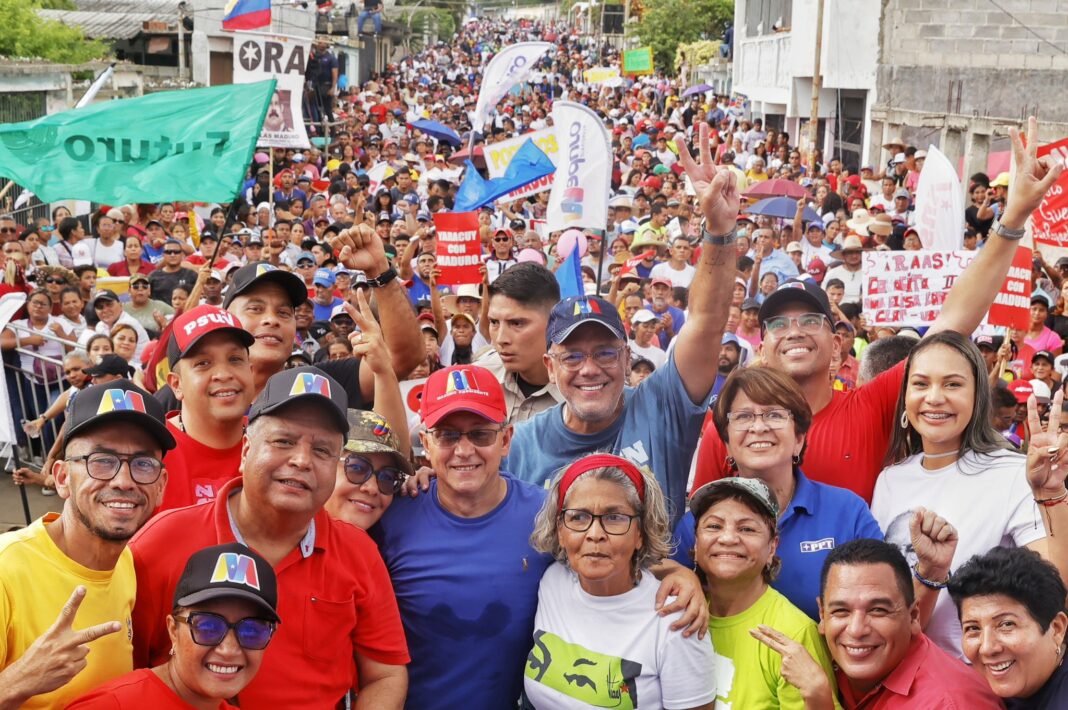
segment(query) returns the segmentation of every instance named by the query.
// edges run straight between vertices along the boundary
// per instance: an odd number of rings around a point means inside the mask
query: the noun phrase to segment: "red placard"
[[[1039,244],[1068,248],[1068,170],[1066,170],[1048,191],[1039,207],[1031,215],[1034,241]],[[1068,138],[1037,148],[1037,157],[1051,155],[1068,167]]]
[[[1018,246],[1007,276],[988,312],[987,321],[990,325],[1006,326],[1024,330],[1028,329],[1031,288],[1031,270],[1032,250],[1026,247]]]
[[[437,267],[442,272],[436,282],[441,285],[479,284],[482,280],[480,269],[482,263],[478,216],[476,212],[436,213],[433,217],[437,234],[436,251]]]

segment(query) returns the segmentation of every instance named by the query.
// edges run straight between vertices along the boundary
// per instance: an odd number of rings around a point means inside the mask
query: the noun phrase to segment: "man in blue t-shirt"
[[[532,549],[529,539],[546,492],[501,470],[500,463],[513,441],[502,388],[491,371],[470,364],[435,371],[427,380],[421,402],[421,416],[427,430],[420,435],[435,475],[426,491],[413,499],[397,497],[372,532],[387,565],[400,608],[411,659],[406,707],[421,710],[464,708],[494,710],[516,706],[522,690],[523,667],[531,647],[540,578],[553,559]],[[688,626],[687,634],[705,628],[708,619],[699,617],[705,600],[693,573],[669,563],[654,573],[664,574],[660,596],[679,595],[671,611],[687,608],[679,624]]]
[[[520,479],[542,486],[559,470],[577,458],[599,450],[623,456],[653,472],[669,500],[673,524],[685,513],[688,473],[717,374],[717,357],[709,344],[720,343],[734,286],[736,255],[734,241],[739,196],[730,172],[713,165],[704,139],[702,164],[696,164],[680,140],[680,161],[696,187],[707,225],[702,234],[702,252],[691,287],[686,327],[679,332],[667,362],[634,389],[624,387],[630,354],[623,325],[616,307],[597,297],[571,297],[554,306],[548,325],[546,364],[565,401],[516,426],[515,436],[504,466]],[[707,126],[702,125],[702,134],[707,136]]]
[[[314,311],[314,320],[321,321],[330,320],[336,307],[343,303],[342,299],[334,295],[335,275],[329,268],[318,268],[315,273],[313,283],[316,289],[315,294],[312,300]]]

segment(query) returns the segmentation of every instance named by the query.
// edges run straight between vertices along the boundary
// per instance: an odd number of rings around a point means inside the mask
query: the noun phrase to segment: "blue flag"
[[[466,161],[466,170],[464,179],[457,192],[453,211],[460,212],[472,211],[492,202],[498,198],[555,172],[555,167],[547,156],[533,141],[528,139],[516,152],[502,177],[489,180],[482,178],[470,161]]]
[[[585,292],[581,270],[581,259],[578,240],[576,240],[571,252],[555,272],[555,276],[560,288],[561,299],[584,296]]]

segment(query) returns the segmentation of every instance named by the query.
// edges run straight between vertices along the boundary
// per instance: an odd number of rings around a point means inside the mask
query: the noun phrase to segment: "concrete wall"
[[[1068,98],[1063,90],[1064,71],[1068,70],[1068,55],[1061,50],[1068,49],[1068,0],[999,0],[998,4],[1018,19],[1018,23],[987,0],[883,0],[883,21],[880,57],[878,103],[896,108],[1017,119],[1036,112],[1040,120],[1068,122]]]

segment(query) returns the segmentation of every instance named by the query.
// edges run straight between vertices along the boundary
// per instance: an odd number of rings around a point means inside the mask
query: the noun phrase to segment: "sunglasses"
[[[184,617],[173,615],[175,620],[189,625],[192,638],[195,643],[202,646],[214,647],[222,643],[231,628],[235,633],[235,638],[242,648],[250,650],[262,650],[267,646],[276,628],[275,622],[269,620],[250,617],[242,619],[234,623],[228,622],[223,616],[208,612],[192,612]]]
[[[146,282],[136,282],[129,287],[135,289],[147,289],[151,286]]]
[[[0,228],[0,233],[12,233],[12,234],[16,232],[16,228],[8,228],[4,227],[6,228]]]
[[[349,454],[342,459],[347,480],[354,485],[363,485],[373,475],[377,480],[377,484],[380,492],[385,495],[394,495],[400,492],[407,475],[404,471],[395,467],[385,467],[375,470],[370,460],[357,454]]]
[[[178,255],[182,254],[182,250],[163,250],[163,254],[168,255]]]
[[[46,279],[46,283],[53,284],[57,285],[66,283],[66,280],[62,278],[56,278],[50,277]]]

